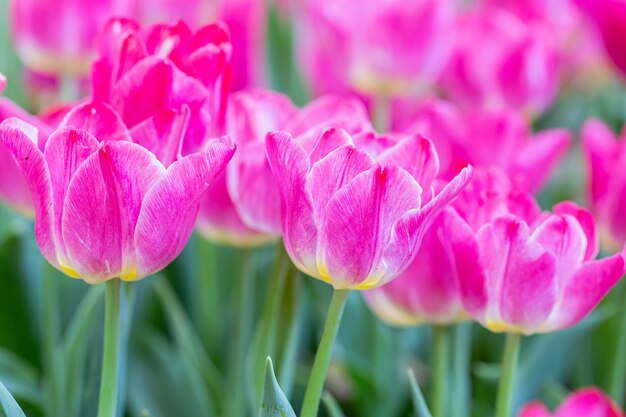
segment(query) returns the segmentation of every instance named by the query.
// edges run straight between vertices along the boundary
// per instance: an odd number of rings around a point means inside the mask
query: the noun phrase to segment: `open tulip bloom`
[[[532,402],[524,406],[522,410],[519,412],[518,417],[618,417],[624,417],[624,413],[612,399],[600,390],[592,387],[588,387],[579,390],[569,395],[557,409],[552,413],[547,409],[545,405],[538,402]]]

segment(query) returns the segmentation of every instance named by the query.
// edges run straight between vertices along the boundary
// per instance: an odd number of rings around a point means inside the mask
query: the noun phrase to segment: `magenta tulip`
[[[497,170],[487,170],[476,168],[468,185],[451,204],[448,208],[438,215],[426,231],[422,242],[412,263],[394,280],[376,289],[365,292],[365,297],[370,307],[380,318],[393,325],[408,326],[423,323],[449,324],[471,318],[463,307],[461,297],[461,280],[465,271],[457,269],[451,240],[455,233],[450,229],[456,225],[455,216],[461,215],[474,232],[494,218],[514,212],[524,214],[527,219],[535,219],[539,214],[539,209],[531,196],[514,191],[507,175]]]
[[[535,30],[513,14],[505,10],[489,10],[468,12],[458,19],[454,32],[455,36],[452,53],[442,79],[443,88],[454,101],[469,109],[475,108],[492,109],[514,108],[531,115],[542,112],[551,105],[557,94],[559,83],[559,58],[556,47],[552,42],[550,37],[542,36],[542,32]]]
[[[366,94],[383,95],[402,95],[419,93],[434,83],[446,61],[451,35],[451,27],[454,10],[453,2],[448,0],[436,1],[431,0],[371,2],[365,6],[359,0],[346,0],[331,2],[306,0],[299,15],[297,49],[301,68],[315,93],[339,93],[355,90]]]
[[[599,120],[590,120],[582,128],[582,146],[586,162],[588,174],[588,198],[593,210],[599,221],[602,241],[605,246],[612,250],[622,246],[626,240],[626,178],[623,173],[623,164],[626,160],[626,144],[623,133],[619,140],[614,133]]]
[[[469,163],[477,167],[493,167],[501,169],[509,175],[516,188],[526,191],[535,192],[541,189],[569,147],[571,140],[571,133],[564,129],[551,129],[532,133],[529,124],[519,112],[512,110],[476,111],[463,111],[452,103],[441,100],[428,100],[412,110],[408,105],[398,110],[409,114],[409,116],[397,117],[405,119],[396,128],[408,133],[419,132],[432,139],[440,156],[442,176],[448,180],[458,173],[461,168]]]
[[[80,277],[91,284],[117,277],[126,280],[140,279],[163,268],[181,252],[192,231],[199,206],[200,197],[219,174],[234,153],[234,146],[227,137],[211,141],[200,151],[174,161],[165,158],[167,164],[162,163],[153,152],[133,141],[133,137],[116,113],[105,104],[96,102],[78,106],[69,112],[60,127],[51,134],[43,151],[37,145],[37,128],[12,117],[0,124],[0,139],[13,157],[30,189],[35,210],[35,232],[38,244],[44,256],[52,265],[73,277]],[[168,136],[177,130],[179,144],[184,130],[165,126],[165,120],[157,134]],[[156,148],[156,154],[167,155],[167,151]],[[162,139],[161,146],[166,147],[169,142]]]
[[[590,387],[581,389],[569,395],[561,405],[552,413],[542,404],[538,402],[532,402],[526,405],[520,412],[518,417],[624,417],[624,414],[610,397],[597,388]]]
[[[471,170],[467,167],[439,193],[435,195],[432,187],[438,168],[437,155],[431,142],[417,135],[398,138],[378,138],[370,134],[352,136],[341,129],[329,129],[322,133],[313,144],[295,140],[287,133],[275,132],[267,137],[267,152],[269,163],[279,186],[282,204],[282,227],[284,244],[294,264],[305,273],[329,283],[336,289],[367,289],[379,286],[393,279],[406,268],[414,256],[425,230],[435,216],[467,183]]]
[[[467,312],[491,331],[528,334],[549,332],[571,326],[582,320],[601,300],[625,273],[623,252],[595,261],[599,249],[595,221],[589,212],[570,202],[563,202],[554,207],[554,213],[545,213],[532,222],[517,214],[510,214],[498,217],[474,231],[460,215],[452,216],[451,241],[457,269],[464,272],[460,278],[463,305]]]

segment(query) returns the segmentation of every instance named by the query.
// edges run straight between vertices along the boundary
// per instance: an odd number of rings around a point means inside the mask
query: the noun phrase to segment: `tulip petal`
[[[34,143],[38,144],[39,148],[43,150],[46,141],[48,137],[52,132],[53,128],[44,120],[40,117],[34,116],[29,113],[12,101],[5,97],[0,97],[0,121],[1,121],[11,118],[17,118],[27,123],[30,129],[34,129],[39,133],[34,137],[38,140]]]
[[[264,152],[265,143],[260,141],[244,145],[245,149],[240,148],[227,168],[227,179],[228,191],[241,218],[249,227],[268,234],[281,235],[280,194],[270,166]]]
[[[6,77],[1,73],[0,74],[0,92],[1,94],[6,85],[7,81]]]
[[[522,188],[531,192],[537,191],[542,187],[549,175],[554,169],[567,150],[571,143],[571,133],[565,129],[552,129],[537,133],[532,140],[526,141],[525,145],[513,161],[512,178],[520,178],[523,183],[517,185]]]
[[[546,407],[546,406],[538,402],[532,402],[527,404],[526,404],[520,412],[518,417],[552,417],[552,415]],[[571,415],[567,417],[572,417]]]
[[[556,269],[557,285],[561,288],[565,287],[568,281],[582,264],[584,260],[587,246],[586,237],[582,228],[574,216],[567,214],[560,215],[554,214],[548,217],[533,231],[532,235],[534,240],[541,244],[542,247],[553,254],[557,260]]]
[[[609,396],[605,394],[597,388],[584,388],[569,396],[559,407],[553,417],[623,417],[623,414],[618,407]],[[531,415],[523,417],[535,417]]]
[[[218,177],[232,156],[235,148],[227,136],[217,141],[210,142],[206,149],[201,152],[187,156],[173,163],[168,169],[165,176],[148,191],[139,215],[135,236],[138,276],[145,276],[163,268],[180,253],[186,244],[193,229],[202,195]]]
[[[311,149],[310,156],[311,164],[314,164],[339,147],[346,145],[353,145],[353,141],[351,136],[345,130],[332,127],[324,129],[315,139],[316,140]],[[307,143],[303,144],[302,138],[298,138],[300,144],[307,148]]]
[[[311,165],[309,159],[303,148],[287,132],[272,132],[267,135],[266,146],[267,158],[281,193],[281,211],[283,238],[285,247],[295,265],[304,272],[314,277],[318,277],[316,262],[316,257],[318,230],[314,220],[313,204],[311,194],[305,180]]]
[[[618,253],[609,257],[585,263],[574,275],[569,281],[563,290],[561,298],[561,303],[548,330],[568,327],[580,321],[592,310],[620,279],[625,272],[624,253]]]
[[[591,191],[591,198],[594,203],[606,195],[609,185],[611,182],[610,174],[614,156],[617,154],[617,144],[614,133],[600,121],[593,119],[583,125],[581,136],[582,148],[586,160]]]
[[[79,167],[69,185],[63,211],[62,234],[68,257],[73,267],[85,281],[92,283],[119,276],[123,279],[134,279],[138,277],[135,256],[134,234],[142,203],[147,192],[165,174],[165,169],[151,153],[138,145],[129,142],[113,141],[104,144]]]
[[[392,227],[407,211],[419,208],[421,191],[419,184],[404,170],[396,166],[382,167],[378,165],[360,174],[333,195],[326,206],[321,229],[321,236],[318,248],[318,268],[320,275],[338,289],[354,288],[365,289],[379,285],[385,273],[384,267],[381,263],[383,250],[390,240]]]
[[[576,203],[569,201],[563,201],[554,206],[553,211],[556,214],[568,214],[574,216],[582,228],[587,240],[587,244],[584,259],[586,261],[591,259],[595,259],[599,251],[599,238],[594,217],[588,210],[579,207]]]
[[[490,304],[483,324],[493,331],[511,331],[529,333],[544,322],[552,311],[557,299],[556,270],[556,260],[553,254],[543,249],[540,244],[530,239],[528,226],[514,217],[500,217],[480,230],[477,237],[479,242],[480,258],[486,274],[486,284],[490,299]]]
[[[18,119],[10,118],[0,123],[0,139],[13,157],[24,178],[30,190],[35,211],[35,233],[38,245],[45,258],[52,264],[58,266],[57,262],[53,221],[53,194],[50,176],[43,154],[37,146],[37,129],[33,126],[27,124]]]
[[[152,152],[165,167],[168,167],[181,156],[182,145],[189,119],[189,108],[184,105],[180,111],[170,109],[166,109],[159,112],[153,116],[139,123],[132,128],[131,132],[132,140]]]
[[[420,209],[408,211],[393,227],[392,237],[389,243],[385,249],[384,257],[386,266],[386,273],[383,281],[388,281],[394,277],[404,269],[413,258],[420,244],[424,233],[436,216],[460,193],[470,180],[472,171],[471,167],[466,167],[436,195],[433,199]]]
[[[60,127],[72,127],[77,129],[81,129],[88,132],[100,141],[117,140],[125,140],[130,141],[130,135],[122,120],[114,110],[104,103],[98,101],[79,105],[73,108],[68,112],[60,123]]]
[[[431,187],[439,170],[439,161],[434,146],[431,141],[418,135],[413,135],[401,141],[381,154],[377,160],[382,164],[395,164],[403,168],[413,176],[425,190]]]
[[[313,165],[307,179],[313,201],[314,214],[316,223],[320,228],[323,223],[326,213],[326,206],[333,195],[345,185],[352,181],[357,175],[369,169],[373,166],[373,162],[369,155],[364,152],[349,145],[345,145],[336,149],[328,154],[322,159]]]

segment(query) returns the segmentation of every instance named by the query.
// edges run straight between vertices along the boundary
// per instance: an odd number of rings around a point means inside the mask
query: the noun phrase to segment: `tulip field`
[[[626,0],[0,0],[0,417],[626,417],[626,267]]]

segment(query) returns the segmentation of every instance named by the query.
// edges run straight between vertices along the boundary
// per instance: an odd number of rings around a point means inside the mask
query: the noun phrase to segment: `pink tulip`
[[[559,59],[556,47],[542,31],[532,28],[514,15],[504,10],[489,10],[469,12],[458,19],[454,32],[455,36],[452,53],[443,76],[442,83],[444,89],[454,101],[466,108],[499,109],[511,107],[533,115],[541,112],[550,106],[556,96],[559,84]]]
[[[440,100],[429,100],[422,104],[416,110],[410,110],[411,116],[400,125],[396,126],[399,130],[409,133],[419,132],[432,139],[440,156],[443,177],[449,179],[456,175],[463,166],[468,165],[499,168],[508,174],[518,189],[531,192],[539,191],[571,144],[571,133],[564,129],[551,129],[532,134],[529,124],[520,113],[512,110],[484,111],[463,111],[452,103]]]
[[[439,193],[434,195],[432,185],[438,170],[437,155],[431,142],[417,135],[399,138],[377,138],[369,134],[352,136],[341,129],[330,129],[323,132],[314,143],[293,139],[288,133],[275,132],[268,135],[266,146],[270,166],[278,183],[281,196],[283,240],[288,253],[296,266],[305,273],[329,283],[336,289],[370,289],[384,284],[394,278],[407,267],[414,256],[425,230],[433,219],[466,184],[470,176],[471,168],[466,168]]]
[[[227,138],[211,141],[203,150],[172,162],[167,167],[149,150],[130,140],[134,138],[114,111],[103,103],[94,102],[78,106],[70,111],[59,128],[50,135],[43,151],[37,146],[37,128],[15,118],[6,119],[0,126],[0,138],[15,160],[31,191],[35,209],[35,232],[38,244],[44,256],[50,263],[70,276],[80,277],[91,284],[117,277],[126,280],[140,279],[163,268],[181,252],[193,229],[201,195],[220,173],[233,154],[234,147]],[[182,131],[163,122],[155,135],[169,136],[178,130],[178,141],[182,140]],[[168,146],[170,139],[160,141],[153,137],[164,148]],[[167,155],[167,150],[156,148],[158,154]]]
[[[223,133],[226,104],[230,88],[231,74],[230,64],[231,48],[227,29],[221,24],[206,25],[193,33],[183,22],[172,25],[158,25],[142,28],[133,20],[116,19],[109,22],[99,39],[99,60],[94,64],[93,73],[94,98],[112,104],[130,129],[142,129],[147,124],[169,112],[188,113],[189,120],[182,147],[183,154],[195,152],[210,138]]]
[[[99,0],[87,2],[80,0],[63,0],[52,2],[45,0],[14,0],[10,2],[12,30],[16,51],[27,67],[43,73],[60,75],[64,74],[81,75],[88,73],[93,50],[93,42],[98,29],[112,16],[128,14],[131,10],[132,3],[122,0]]]
[[[461,281],[464,271],[457,270],[451,239],[454,233],[450,228],[455,225],[455,216],[461,215],[473,230],[477,230],[484,224],[497,217],[514,212],[534,220],[539,214],[539,208],[529,195],[515,193],[507,176],[499,171],[476,168],[471,181],[452,204],[438,215],[425,232],[423,240],[412,263],[394,280],[376,289],[364,292],[367,303],[377,315],[390,324],[402,326],[425,323],[449,324],[470,318],[463,308],[461,297]]]
[[[626,2],[622,0],[577,0],[582,9],[587,13],[594,23],[598,30],[602,39],[605,50],[617,68],[622,74],[626,74],[626,48],[623,41],[626,25]]]
[[[554,413],[550,413],[544,404],[537,402],[532,402],[526,405],[520,412],[518,417],[624,417],[624,413],[619,408],[612,399],[597,388],[590,387],[581,389],[569,395]]]
[[[7,81],[5,76],[1,73],[0,74],[0,92],[1,94],[6,85]]]
[[[590,120],[583,127],[581,135],[582,145],[588,172],[588,198],[593,210],[599,221],[602,240],[607,248],[614,249],[621,246],[626,240],[626,178],[623,173],[623,165],[626,160],[626,142],[623,138],[624,133],[619,140],[614,133],[599,120]]]
[[[325,93],[340,93],[353,90],[368,94],[383,95],[402,95],[419,93],[434,83],[445,62],[450,41],[453,10],[453,1],[418,0],[409,2],[397,0],[382,2],[369,2],[365,4],[356,0],[345,0],[330,2],[307,0],[303,4],[298,25],[297,50],[301,68],[316,94]]]
[[[322,130],[330,126],[342,128],[352,133],[371,129],[366,109],[358,100],[331,96],[320,97],[301,109],[297,109],[286,95],[263,90],[255,90],[250,92],[240,92],[233,95],[227,115],[226,130],[234,137],[238,147],[238,151],[222,176],[203,198],[198,223],[199,231],[210,240],[238,246],[255,246],[273,240],[281,234],[280,196],[277,185],[265,156],[265,141],[267,133],[276,130],[287,130],[300,140],[307,143],[316,140]]]
[[[584,318],[601,300],[618,281],[624,272],[624,256],[622,252],[600,260],[594,260],[598,252],[598,242],[594,219],[589,212],[570,202],[563,202],[554,207],[554,213],[545,213],[532,222],[517,214],[510,214],[498,217],[475,230],[459,215],[451,217],[451,241],[457,269],[464,272],[461,278],[461,289],[463,305],[468,313],[491,331],[527,334],[548,332],[572,326]]]

